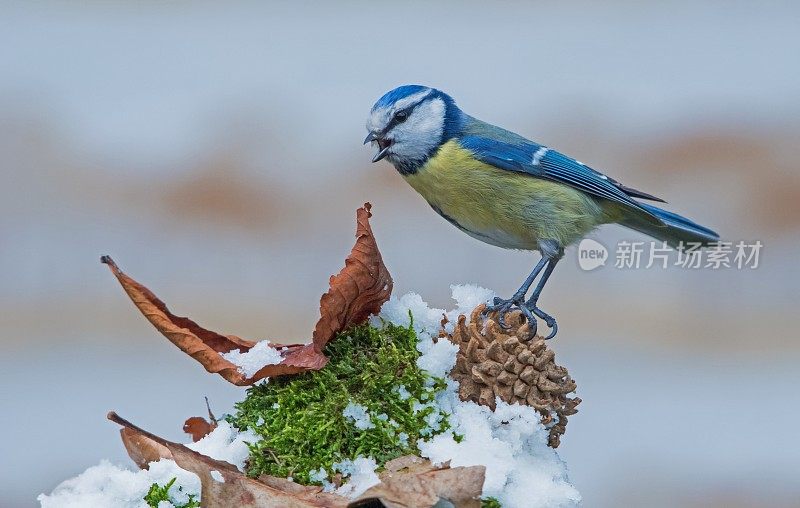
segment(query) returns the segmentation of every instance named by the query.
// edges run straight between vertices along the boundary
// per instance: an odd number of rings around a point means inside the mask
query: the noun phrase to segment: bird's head
[[[376,162],[385,158],[389,161],[403,174],[412,173],[420,166],[445,142],[456,134],[462,123],[462,114],[451,97],[436,89],[418,85],[404,85],[389,91],[378,100],[371,109],[366,125],[369,133],[364,143],[373,142],[379,148],[371,162]]]

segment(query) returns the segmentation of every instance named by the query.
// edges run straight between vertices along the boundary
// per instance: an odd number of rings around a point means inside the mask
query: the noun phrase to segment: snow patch
[[[374,428],[375,426],[371,420],[366,407],[351,401],[343,411],[342,415],[353,421],[356,428],[360,430],[364,430]]]
[[[468,322],[471,311],[481,303],[488,303],[496,296],[495,292],[475,285],[451,285],[452,298],[456,301],[456,307],[449,311],[430,307],[417,293],[409,293],[398,298],[393,296],[382,307],[378,316],[372,318],[371,323],[375,326],[380,326],[381,319],[406,328],[411,324],[413,315],[413,327],[418,337],[418,349],[422,355],[417,362],[418,366],[436,377],[445,377],[454,365],[458,347],[448,341],[437,340],[443,317],[448,318],[444,330],[452,332],[460,314],[466,315]]]
[[[186,444],[187,447],[204,455],[233,464],[241,470],[245,469],[244,464],[249,455],[249,449],[246,443],[256,443],[260,438],[256,433],[248,428],[245,432],[240,432],[223,420],[218,422],[217,428],[197,442]]]
[[[194,494],[197,500],[200,493],[200,480],[196,475],[182,469],[172,460],[163,459],[156,462],[150,462],[150,470],[140,470],[134,471],[114,465],[105,459],[97,465],[90,467],[76,477],[65,481],[58,485],[50,495],[41,494],[37,498],[43,508],[74,508],[97,507],[133,508],[147,508],[144,498],[153,482],[163,486],[173,478],[178,478],[169,491],[170,497],[180,505],[189,501],[189,494]]]
[[[400,400],[406,401],[411,395],[410,393],[404,385],[400,385],[396,387],[396,390],[399,396]]]
[[[328,493],[333,492],[336,488],[334,484],[328,480],[328,473],[325,468],[322,467],[317,470],[310,471],[309,477],[311,482],[321,483],[323,487],[323,491]]]
[[[402,432],[398,434],[398,440],[400,444],[404,447],[408,445],[409,434]]]
[[[238,349],[234,349],[226,353],[222,353],[221,356],[237,366],[239,371],[246,376],[250,377],[254,375],[265,366],[279,364],[282,360],[281,352],[267,340],[262,340],[257,343],[248,351],[242,352]]]
[[[376,461],[372,458],[357,457],[355,460],[346,460],[339,462],[333,464],[333,469],[342,473],[343,476],[351,478],[348,482],[337,489],[336,493],[353,499],[359,496],[368,489],[381,482],[375,472],[377,465]]]
[[[188,503],[190,493],[199,500],[201,488],[200,480],[195,474],[180,468],[173,460],[163,459],[150,463],[149,469],[133,470],[115,465],[106,460],[101,461],[99,465],[91,467],[76,477],[62,482],[48,495],[42,494],[37,498],[43,508],[75,508],[98,507],[131,508],[147,508],[144,498],[153,482],[164,486],[173,478],[177,478],[169,491],[170,498],[180,504]],[[221,421],[216,429],[196,443],[188,443],[187,447],[216,459],[229,462],[242,469],[248,454],[247,442],[255,442],[258,438],[252,431],[238,432],[225,421]],[[224,481],[220,472],[212,471],[212,477],[218,481]],[[220,479],[214,476],[215,472],[219,475]]]

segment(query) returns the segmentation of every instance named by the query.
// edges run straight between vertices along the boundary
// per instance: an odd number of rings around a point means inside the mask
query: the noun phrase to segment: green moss
[[[248,389],[246,399],[236,405],[237,412],[228,419],[235,427],[253,429],[262,439],[250,445],[250,457],[247,464],[247,473],[252,476],[263,474],[292,478],[302,484],[321,483],[318,476],[313,483],[310,474],[322,468],[331,476],[334,463],[360,456],[374,458],[379,466],[398,456],[419,453],[415,443],[419,438],[443,432],[449,425],[445,415],[430,427],[426,419],[436,410],[430,405],[436,393],[445,388],[445,380],[432,377],[417,367],[416,360],[420,355],[416,348],[417,338],[413,329],[386,324],[378,328],[364,324],[341,334],[327,345],[325,353],[330,359],[326,367],[318,371],[276,378]],[[373,428],[362,430],[357,429],[352,419],[343,416],[343,412],[350,402],[366,406]],[[409,395],[403,397],[397,388],[402,385]]]
[[[489,498],[482,498],[481,501],[481,508],[502,508],[501,504],[496,498],[492,497],[487,497]]]
[[[189,499],[187,503],[181,504],[176,503],[169,495],[169,491],[177,479],[173,477],[168,483],[163,486],[161,486],[156,483],[152,484],[147,494],[145,495],[144,500],[150,508],[158,508],[159,503],[162,501],[168,501],[176,508],[200,508],[200,502],[194,498],[194,495],[190,494],[188,495]],[[178,487],[180,491],[182,487]]]

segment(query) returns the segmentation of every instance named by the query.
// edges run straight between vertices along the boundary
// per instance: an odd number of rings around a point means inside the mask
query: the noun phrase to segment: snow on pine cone
[[[566,396],[577,388],[566,368],[556,365],[554,352],[548,348],[543,338],[539,336],[531,338],[527,324],[519,311],[508,314],[506,321],[511,328],[504,330],[497,324],[495,312],[484,318],[480,315],[486,305],[480,305],[473,310],[468,325],[464,315],[460,315],[451,335],[442,330],[440,336],[459,346],[456,365],[449,375],[459,383],[459,395],[462,400],[470,400],[495,410],[496,396],[508,403],[519,403],[534,407],[542,415],[542,423],[549,431],[549,445],[554,448],[559,447],[561,435],[566,431],[567,416],[577,413],[576,407],[582,400],[577,397]]]

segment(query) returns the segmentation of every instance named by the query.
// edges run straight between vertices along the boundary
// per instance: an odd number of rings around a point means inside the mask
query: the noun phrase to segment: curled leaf
[[[185,422],[183,426],[183,431],[186,433],[191,435],[194,443],[198,441],[207,435],[217,426],[216,422],[208,422],[204,417],[190,417]]]
[[[193,442],[196,442],[206,436],[218,426],[218,421],[211,410],[209,402],[207,397],[205,397],[209,420],[208,421],[202,417],[191,417],[186,420],[183,426],[183,431],[192,436]]]
[[[124,426],[120,431],[123,443],[129,456],[136,464],[141,469],[149,469],[149,463],[165,458],[172,459],[172,454],[168,448],[146,436],[132,430]]]
[[[313,342],[316,351],[321,352],[325,345],[339,332],[365,320],[371,315],[379,311],[383,303],[389,299],[393,285],[393,281],[383,261],[369,223],[371,204],[365,203],[357,212],[356,242],[345,262],[345,267],[336,275],[330,277],[330,289],[320,298],[320,317],[313,333]]]
[[[269,484],[249,478],[228,462],[216,460],[192,450],[181,444],[168,441],[142,429],[110,411],[108,419],[122,426],[128,434],[143,442],[154,442],[168,450],[178,466],[197,475],[200,479],[202,487],[201,494],[202,506],[208,508],[239,507],[262,508],[272,507],[291,508],[344,508],[348,501],[342,496],[321,492],[321,487],[314,487],[291,484],[286,480]]]
[[[166,338],[204,366],[208,372],[216,373],[235,385],[246,386],[268,377],[298,373],[322,368],[329,360],[322,352],[325,345],[339,332],[366,319],[371,314],[376,313],[391,294],[392,280],[382,260],[369,223],[370,205],[366,204],[357,210],[356,242],[339,274],[331,277],[329,290],[320,299],[320,315],[310,344],[298,344],[281,347],[281,359],[279,363],[265,366],[251,376],[246,376],[238,366],[221,355],[236,349],[244,353],[253,348],[256,342],[229,335],[225,335],[203,328],[191,319],[172,314],[164,302],[147,288],[125,274],[109,256],[103,256],[100,262],[107,264],[137,308]]]

